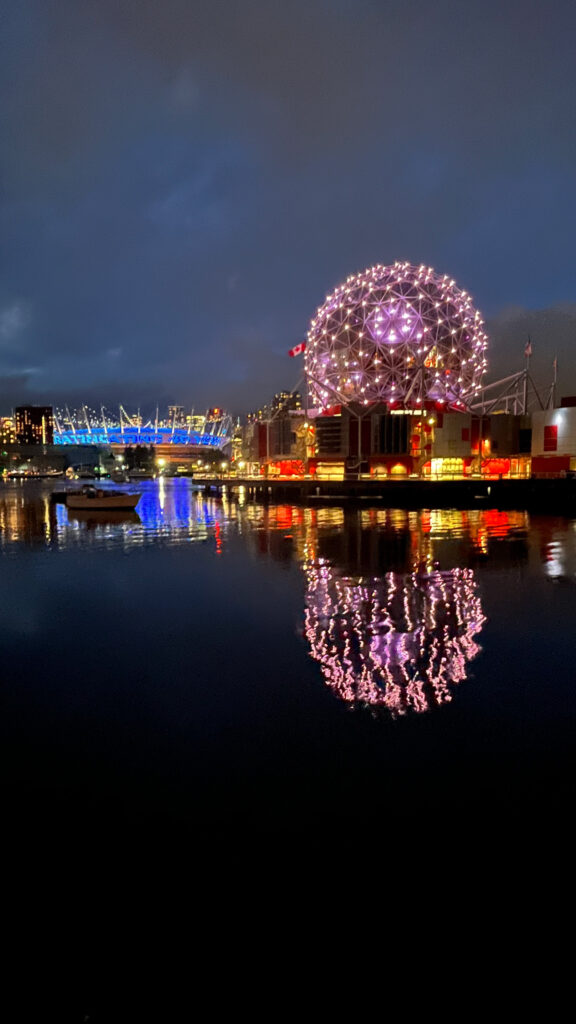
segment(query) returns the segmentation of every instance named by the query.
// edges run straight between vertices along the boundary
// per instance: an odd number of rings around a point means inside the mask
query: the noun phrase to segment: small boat
[[[128,493],[110,489],[105,490],[89,485],[84,487],[79,491],[67,491],[66,496],[66,505],[68,509],[96,511],[103,510],[134,510],[139,501],[141,493]]]

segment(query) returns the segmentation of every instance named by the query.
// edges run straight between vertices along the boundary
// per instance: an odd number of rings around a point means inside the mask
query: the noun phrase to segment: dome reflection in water
[[[473,570],[457,568],[445,571],[434,568],[429,572],[423,563],[412,573],[390,572],[381,577],[343,577],[323,559],[304,565],[308,583],[306,600],[305,631],[313,657],[320,663],[326,683],[344,701],[384,708],[395,716],[411,711],[420,712],[451,700],[453,687],[466,678],[467,664],[480,651],[476,639],[485,621]]]
[[[355,707],[369,707],[396,717],[411,712],[422,712],[452,700],[456,688],[469,674],[471,661],[478,655],[480,635],[485,621],[477,570],[524,564],[527,557],[528,513],[489,509],[412,511],[399,509],[264,507],[246,505],[241,511],[259,538],[260,553],[282,561],[296,557],[306,577],[303,631],[312,657],[318,662],[325,681],[337,697]]]
[[[395,716],[427,710],[450,701],[458,685],[464,681],[477,654],[484,618],[478,581],[488,574],[527,564],[529,527],[549,578],[564,578],[569,572],[572,530],[560,529],[558,521],[542,517],[531,526],[527,512],[489,509],[457,510],[422,510],[264,505],[248,501],[243,491],[232,501],[227,494],[208,497],[192,489],[188,480],[143,482],[138,514],[87,518],[51,501],[51,488],[44,484],[5,485],[0,496],[0,552],[12,553],[22,546],[42,546],[61,551],[73,548],[132,551],[150,546],[208,545],[220,562],[246,547],[254,557],[281,563],[286,569],[298,566],[305,579],[297,625],[326,682],[337,697],[353,706],[366,706]]]

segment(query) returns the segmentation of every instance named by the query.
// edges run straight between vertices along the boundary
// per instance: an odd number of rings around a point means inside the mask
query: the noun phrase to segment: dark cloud
[[[308,319],[331,287],[355,268],[400,257],[430,264],[454,276],[487,315],[492,336],[491,372],[516,368],[529,332],[541,360],[550,363],[557,349],[567,389],[576,390],[574,363],[573,252],[575,135],[574,4],[562,1],[488,0],[481,5],[365,0],[202,0],[14,0],[6,5],[2,67],[4,106],[3,198],[0,212],[3,244],[0,292],[0,375],[39,371],[11,382],[42,398],[138,402],[179,399],[196,407],[225,402],[237,410],[258,404],[269,390],[296,383],[299,370],[284,352],[305,333]]]
[[[542,394],[551,384],[553,377],[553,362],[557,359],[558,394],[576,393],[575,355],[576,351],[576,303],[542,310],[530,310],[519,308],[509,308],[502,311],[487,324],[491,342],[490,378],[501,378],[522,369],[524,365],[524,350],[529,339],[532,346],[531,373]]]

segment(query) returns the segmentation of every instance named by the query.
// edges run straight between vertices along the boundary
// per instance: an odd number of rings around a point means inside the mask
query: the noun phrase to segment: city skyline
[[[520,369],[526,340],[532,338],[534,372],[544,385],[551,377],[553,358],[558,357],[559,393],[576,393],[576,305],[572,272],[574,70],[571,47],[576,13],[569,3],[487,3],[472,11],[445,0],[436,5],[362,2],[220,5],[145,1],[136,8],[103,0],[96,7],[82,0],[47,5],[28,0],[9,4],[3,35],[7,136],[4,158],[2,285],[0,289],[0,405],[75,401],[209,405],[217,401],[234,413],[255,407],[266,395],[298,385],[300,367],[287,360],[287,350],[304,339],[314,312],[337,282],[375,262],[420,261],[454,277],[485,317],[488,337],[488,379]]]

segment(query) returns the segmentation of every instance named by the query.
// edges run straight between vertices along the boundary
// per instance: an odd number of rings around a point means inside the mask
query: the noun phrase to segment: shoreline
[[[249,498],[259,502],[291,501],[295,503],[365,503],[371,500],[383,507],[404,507],[414,509],[437,507],[473,508],[492,507],[576,515],[576,479],[550,479],[454,480],[434,481],[417,479],[389,480],[317,480],[307,479],[261,480],[234,478],[226,479],[210,478],[191,481],[208,493],[220,492],[225,489],[232,498],[241,486]]]

